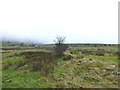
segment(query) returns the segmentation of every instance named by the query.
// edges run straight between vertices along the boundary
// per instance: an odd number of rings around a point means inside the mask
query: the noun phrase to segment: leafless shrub
[[[57,36],[55,42],[55,51],[57,56],[61,57],[64,53],[64,52],[68,47],[68,45],[66,44],[64,44],[64,42],[66,38],[67,37]]]

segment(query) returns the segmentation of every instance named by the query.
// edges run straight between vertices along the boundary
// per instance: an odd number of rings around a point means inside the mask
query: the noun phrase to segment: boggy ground
[[[113,74],[113,72],[117,72],[118,70],[118,56],[114,50],[110,53],[110,49],[114,49],[115,48],[106,49],[108,50],[98,49],[81,49],[83,50],[76,48],[69,48],[64,54],[64,56],[59,58],[56,57],[54,52],[53,51],[45,50],[28,50],[30,49],[24,50],[3,50],[2,52],[3,57],[2,62],[3,68],[3,77],[2,75],[3,81],[3,88],[49,88],[49,87],[53,88],[57,87],[72,88],[117,88],[118,86],[118,76]]]

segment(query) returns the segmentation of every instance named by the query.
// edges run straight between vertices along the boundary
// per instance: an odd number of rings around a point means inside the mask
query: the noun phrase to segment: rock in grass
[[[107,67],[106,70],[113,70],[115,67],[115,65],[111,65]]]
[[[120,72],[113,72],[114,75],[120,75]]]

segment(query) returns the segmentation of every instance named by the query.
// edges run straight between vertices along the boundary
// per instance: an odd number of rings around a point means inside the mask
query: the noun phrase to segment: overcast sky
[[[57,35],[61,35],[67,37],[65,42],[72,43],[118,43],[118,1],[120,0],[0,0],[0,31],[2,34],[3,39],[6,38],[12,39],[27,40],[32,40],[37,41],[43,43],[52,43],[53,41]]]

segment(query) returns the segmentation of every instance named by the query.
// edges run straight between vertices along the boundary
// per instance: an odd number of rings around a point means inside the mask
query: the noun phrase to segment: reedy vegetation
[[[113,88],[117,88],[118,86],[118,77],[112,74],[113,72],[117,72],[118,70],[118,56],[116,52],[118,52],[117,49],[116,50],[114,49],[118,46],[104,46],[104,48],[91,47],[87,46],[86,48],[81,48],[79,45],[76,47],[71,46],[63,53],[62,57],[56,57],[54,52],[50,50],[35,49],[17,50],[3,50],[2,52],[3,57],[2,61],[3,67],[3,88],[7,88],[5,87],[12,88],[42,88],[47,87],[45,88],[52,87],[71,87],[76,88],[74,87],[83,88],[92,88],[99,87],[108,88],[106,87]],[[102,55],[96,54],[97,53],[102,53]]]

